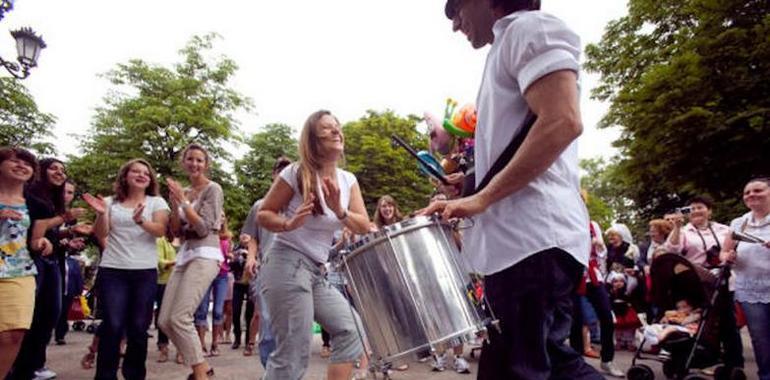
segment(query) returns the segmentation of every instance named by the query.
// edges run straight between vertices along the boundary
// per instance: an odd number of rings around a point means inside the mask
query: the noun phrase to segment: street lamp
[[[47,46],[41,37],[36,35],[34,31],[29,27],[23,28],[10,33],[16,42],[17,54],[17,62],[7,61],[0,57],[0,64],[10,73],[15,77],[21,79],[28,77],[30,73],[30,69],[37,66],[37,61],[41,50]],[[5,12],[12,10],[14,0],[0,0],[0,21],[3,17]]]

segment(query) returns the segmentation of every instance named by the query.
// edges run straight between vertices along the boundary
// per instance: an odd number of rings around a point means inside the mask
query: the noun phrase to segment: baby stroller
[[[101,318],[98,314],[96,295],[92,289],[84,289],[84,293],[83,298],[85,296],[87,308],[82,310],[85,312],[80,316],[68,315],[68,320],[73,321],[72,327],[74,331],[85,331],[92,334],[96,331],[98,324],[97,320]],[[79,302],[80,298],[79,296],[74,302]]]
[[[684,332],[671,334],[659,343],[659,347],[671,355],[659,356],[644,356],[642,351],[646,338],[641,341],[632,361],[632,366],[627,372],[628,380],[654,380],[654,373],[649,366],[636,363],[640,360],[654,360],[662,363],[664,374],[670,379],[706,379],[705,375],[690,373],[690,368],[701,369],[719,364],[720,356],[718,326],[719,314],[715,309],[722,284],[726,284],[730,269],[727,265],[720,267],[713,273],[692,263],[679,254],[668,253],[655,257],[650,270],[652,303],[662,311],[675,309],[676,301],[686,299],[693,303],[692,307],[701,309],[702,313],[694,336]],[[736,368],[729,371],[723,366],[718,366],[715,370],[714,378],[718,380],[741,380],[746,379],[742,369]],[[655,316],[658,321],[661,316]]]

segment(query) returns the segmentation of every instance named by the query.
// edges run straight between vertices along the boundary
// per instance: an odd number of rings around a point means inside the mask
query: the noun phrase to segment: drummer
[[[479,365],[478,379],[494,379],[603,378],[565,343],[570,327],[572,293],[587,263],[590,241],[585,229],[589,219],[579,194],[576,138],[582,133],[579,109],[578,80],[580,46],[579,37],[560,20],[539,10],[539,0],[450,0],[446,10],[454,25],[462,30],[476,49],[492,41],[489,31],[494,32],[494,42],[489,52],[478,99],[478,125],[475,137],[476,186],[482,183],[505,148],[521,130],[529,109],[538,117],[519,149],[485,187],[473,195],[453,200],[433,202],[423,213],[441,212],[444,218],[473,216],[475,225],[464,237],[470,260],[485,276],[485,294],[500,324],[501,334],[490,328],[490,343],[484,345]]]
[[[329,111],[321,110],[310,115],[304,125],[299,142],[299,161],[283,170],[264,199],[257,217],[261,226],[277,234],[263,265],[261,291],[271,317],[270,328],[276,340],[276,349],[268,360],[264,379],[301,379],[307,369],[314,316],[316,321],[331,334],[332,345],[331,362],[327,370],[327,379],[350,379],[354,363],[364,352],[356,327],[357,314],[353,313],[343,295],[325,282],[322,268],[328,257],[334,232],[344,227],[361,234],[368,232],[369,221],[359,186],[354,175],[336,167],[343,154],[344,139],[338,120]]]

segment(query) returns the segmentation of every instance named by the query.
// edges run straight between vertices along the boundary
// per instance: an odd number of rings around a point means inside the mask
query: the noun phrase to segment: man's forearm
[[[578,121],[566,118],[548,120],[538,119],[532,127],[529,134],[518,151],[510,162],[490,181],[488,186],[478,193],[487,205],[493,204],[510,195],[520,190],[547,170],[570,144],[582,133],[582,127]]]

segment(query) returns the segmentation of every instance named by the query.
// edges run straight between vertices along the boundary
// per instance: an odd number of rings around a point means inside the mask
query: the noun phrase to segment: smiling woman
[[[146,332],[150,324],[156,287],[158,258],[156,246],[156,238],[164,235],[168,221],[169,208],[165,200],[158,195],[158,186],[152,166],[145,160],[135,159],[127,162],[120,168],[114,186],[115,196],[102,199],[84,193],[83,198],[97,214],[94,232],[99,241],[105,241],[97,279],[99,305],[103,313],[103,321],[100,327],[96,379],[116,379],[120,360],[120,343],[123,337],[127,337],[126,355],[122,365],[122,373],[127,378],[144,378],[146,373],[147,339]]]

